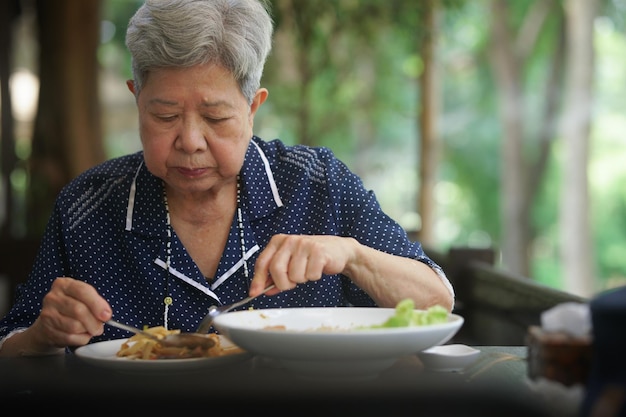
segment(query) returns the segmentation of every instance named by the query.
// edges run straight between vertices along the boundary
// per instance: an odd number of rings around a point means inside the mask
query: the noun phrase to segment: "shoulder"
[[[271,167],[278,177],[282,175],[290,175],[305,176],[318,181],[326,182],[326,177],[333,171],[338,168],[343,169],[347,169],[344,165],[329,148],[323,147],[316,147],[304,145],[288,145],[278,139],[275,139],[267,142],[257,137],[253,137],[254,144],[258,146],[268,160]]]
[[[129,177],[132,178],[136,174],[137,170],[141,165],[143,161],[143,152],[138,152],[133,154],[123,156],[106,161],[87,170],[78,176],[67,185],[66,188],[91,186],[111,182],[122,180]]]
[[[255,137],[254,143],[267,160],[277,188],[282,199],[285,204],[292,204],[316,200],[322,206],[326,204],[339,205],[350,203],[361,202],[369,197],[360,177],[350,170],[329,148],[300,145],[287,145],[279,140],[264,142]]]
[[[143,152],[138,152],[133,154],[111,159],[89,169],[81,174],[65,186],[59,195],[58,201],[88,201],[101,200],[114,193],[118,190],[127,190],[141,165],[143,161]]]
[[[318,147],[299,144],[295,145],[289,145],[279,139],[275,139],[268,141],[266,141],[254,135],[253,141],[268,157],[277,158],[284,161],[299,160],[335,160],[337,159],[332,150],[326,147]]]

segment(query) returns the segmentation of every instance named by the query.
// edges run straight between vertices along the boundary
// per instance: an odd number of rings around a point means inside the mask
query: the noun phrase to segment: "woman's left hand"
[[[266,248],[260,254],[255,265],[254,275],[250,288],[250,296],[260,293],[272,280],[278,289],[267,292],[270,295],[295,288],[299,284],[309,281],[319,280],[323,274],[335,274],[344,273],[347,265],[355,256],[355,249],[356,239],[343,237],[320,235],[297,235],[280,234],[273,236]]]

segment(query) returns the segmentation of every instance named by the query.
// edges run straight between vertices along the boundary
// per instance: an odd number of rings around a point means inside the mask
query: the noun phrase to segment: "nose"
[[[182,150],[187,153],[194,153],[200,151],[206,150],[208,145],[207,142],[206,133],[203,128],[203,124],[192,119],[186,119],[183,124],[175,142],[175,146],[177,149]]]

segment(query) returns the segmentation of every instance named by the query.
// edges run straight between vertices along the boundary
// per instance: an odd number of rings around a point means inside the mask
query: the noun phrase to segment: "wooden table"
[[[374,416],[426,416],[439,417],[466,416],[470,417],[513,416],[551,417],[543,403],[527,385],[526,347],[476,346],[482,352],[477,361],[462,372],[446,373],[426,370],[416,356],[402,358],[391,368],[374,380],[352,381],[319,379],[309,380],[301,378],[260,358],[253,358],[240,362],[193,372],[127,373],[108,369],[90,364],[72,354],[58,357],[0,358],[0,405],[1,409],[40,410],[58,410],[65,415],[129,415],[139,413],[143,415],[180,415],[194,409],[206,410],[200,414],[210,416],[220,413],[225,416],[241,415],[296,416],[342,415],[351,417]]]

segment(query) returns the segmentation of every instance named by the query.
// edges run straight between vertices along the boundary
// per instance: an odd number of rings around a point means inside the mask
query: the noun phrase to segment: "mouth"
[[[196,178],[201,176],[205,174],[208,170],[205,168],[192,168],[178,167],[177,170],[182,176],[190,178]]]

